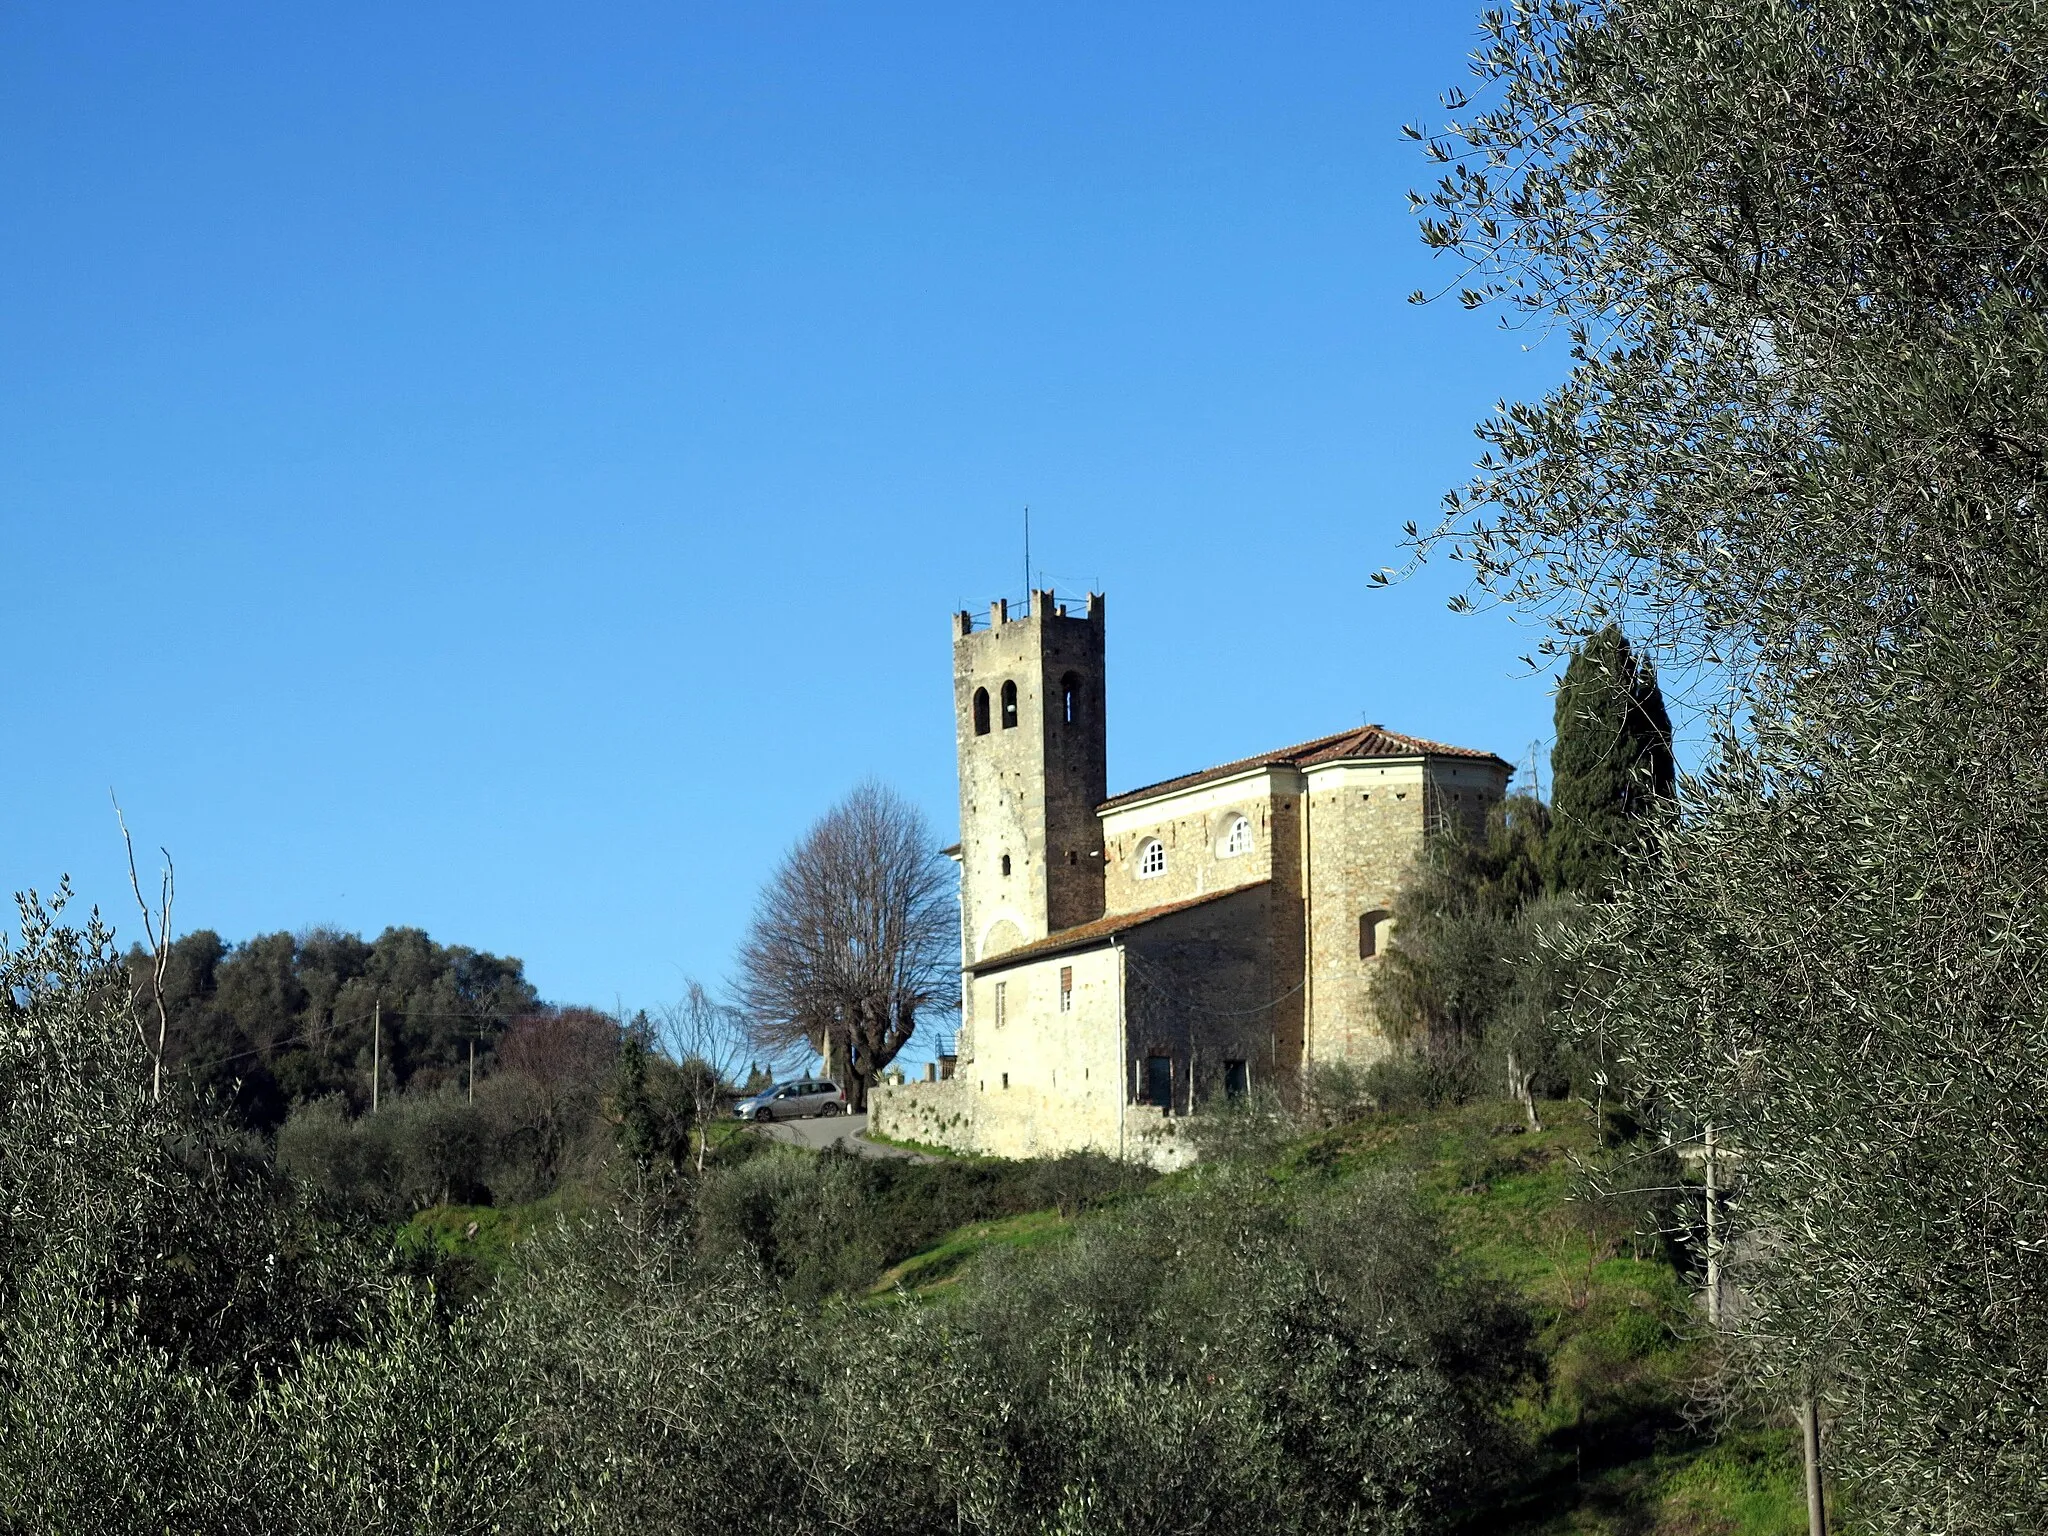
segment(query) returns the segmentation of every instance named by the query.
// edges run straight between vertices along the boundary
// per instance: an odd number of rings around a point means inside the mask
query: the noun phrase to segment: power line
[[[176,1064],[177,1070],[190,1071],[261,1055],[289,1045],[302,1044],[320,1039],[348,1026],[373,1021],[376,1015],[372,1012],[344,1018],[338,1018],[300,1035],[280,1037],[227,1055],[196,1061],[182,1061]],[[507,1020],[491,1015],[415,1012],[399,1012],[402,1021],[423,1020],[455,1020],[480,1024],[515,1022],[519,1015]]]
[[[1149,974],[1147,965],[1126,949],[1127,968],[1132,968],[1133,961],[1137,980],[1151,992],[1172,1006],[1214,1018],[1245,1018],[1268,1012],[1306,989],[1306,980],[1264,1002],[1247,1009],[1220,1009],[1193,1002],[1192,995],[1161,983]]]

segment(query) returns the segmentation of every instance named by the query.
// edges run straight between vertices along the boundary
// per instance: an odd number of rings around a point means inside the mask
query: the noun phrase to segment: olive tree
[[[863,783],[814,825],[783,860],[761,894],[740,958],[740,995],[755,1042],[769,1051],[813,1050],[826,1059],[827,1070],[845,1073],[850,1108],[864,1110],[869,1085],[912,1039],[921,1016],[952,1005],[958,996],[957,918],[949,862],[939,853],[922,815],[898,794],[873,781]]]
[[[1464,603],[1503,602],[1547,617],[1555,650],[1619,622],[1686,688],[1707,753],[1677,821],[1634,863],[1582,952],[1597,978],[1577,1013],[1675,1138],[1716,1134],[1740,1159],[1741,1305],[1725,1321],[1750,1380],[1779,1400],[1818,1397],[1835,1421],[1836,1453],[1875,1521],[1896,1530],[2037,1529],[2048,1517],[2048,1249],[2048,1110],[2039,1091],[2048,1000],[2041,808],[2048,785],[2037,707],[2048,678],[2048,289],[2048,5],[2036,0],[1784,4],[1781,0],[1521,0],[1487,17],[1473,95],[1447,98],[1454,119],[1421,137],[1444,175],[1418,202],[1428,243],[1462,263],[1462,302],[1564,341],[1572,368],[1546,398],[1507,405],[1483,425],[1479,472],[1417,540],[1422,555],[1456,555],[1474,574]]]

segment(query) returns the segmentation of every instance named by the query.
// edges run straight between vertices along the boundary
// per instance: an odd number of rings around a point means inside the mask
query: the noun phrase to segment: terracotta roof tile
[[[1453,746],[1395,732],[1375,724],[1340,732],[1271,752],[1230,762],[1119,794],[1102,803],[1100,809],[1109,810],[1262,767],[1282,766],[1307,767],[1331,762],[1361,759],[1433,756],[1507,763],[1495,754],[1481,750]]]
[[[1042,939],[985,958],[966,968],[972,971],[989,970],[1091,944],[1156,920],[1270,884],[1268,880],[1258,880],[1155,907],[1103,918],[1055,932]]]

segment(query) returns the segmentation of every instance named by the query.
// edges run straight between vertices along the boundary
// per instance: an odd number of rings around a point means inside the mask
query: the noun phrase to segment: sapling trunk
[[[1810,1395],[1801,1405],[1800,1410],[1808,1516],[1809,1536],[1826,1536],[1827,1527],[1821,1461],[1820,1425],[1817,1399]]]

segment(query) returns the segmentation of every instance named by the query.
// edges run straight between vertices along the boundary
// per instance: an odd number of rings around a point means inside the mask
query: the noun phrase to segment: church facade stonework
[[[965,611],[954,616],[954,697],[959,761],[962,1018],[951,1077],[875,1088],[870,1127],[880,1134],[992,1155],[1039,1156],[1086,1149],[1170,1167],[1186,1159],[1185,1118],[1211,1102],[1293,1081],[1308,1063],[1371,1063],[1391,1048],[1372,1016],[1368,986],[1385,949],[1394,894],[1433,830],[1459,824],[1477,830],[1513,772],[1501,757],[1364,726],[1109,797],[1106,780],[1105,599],[1094,593],[1074,611],[1038,590],[1019,614],[998,601],[985,623]]]

